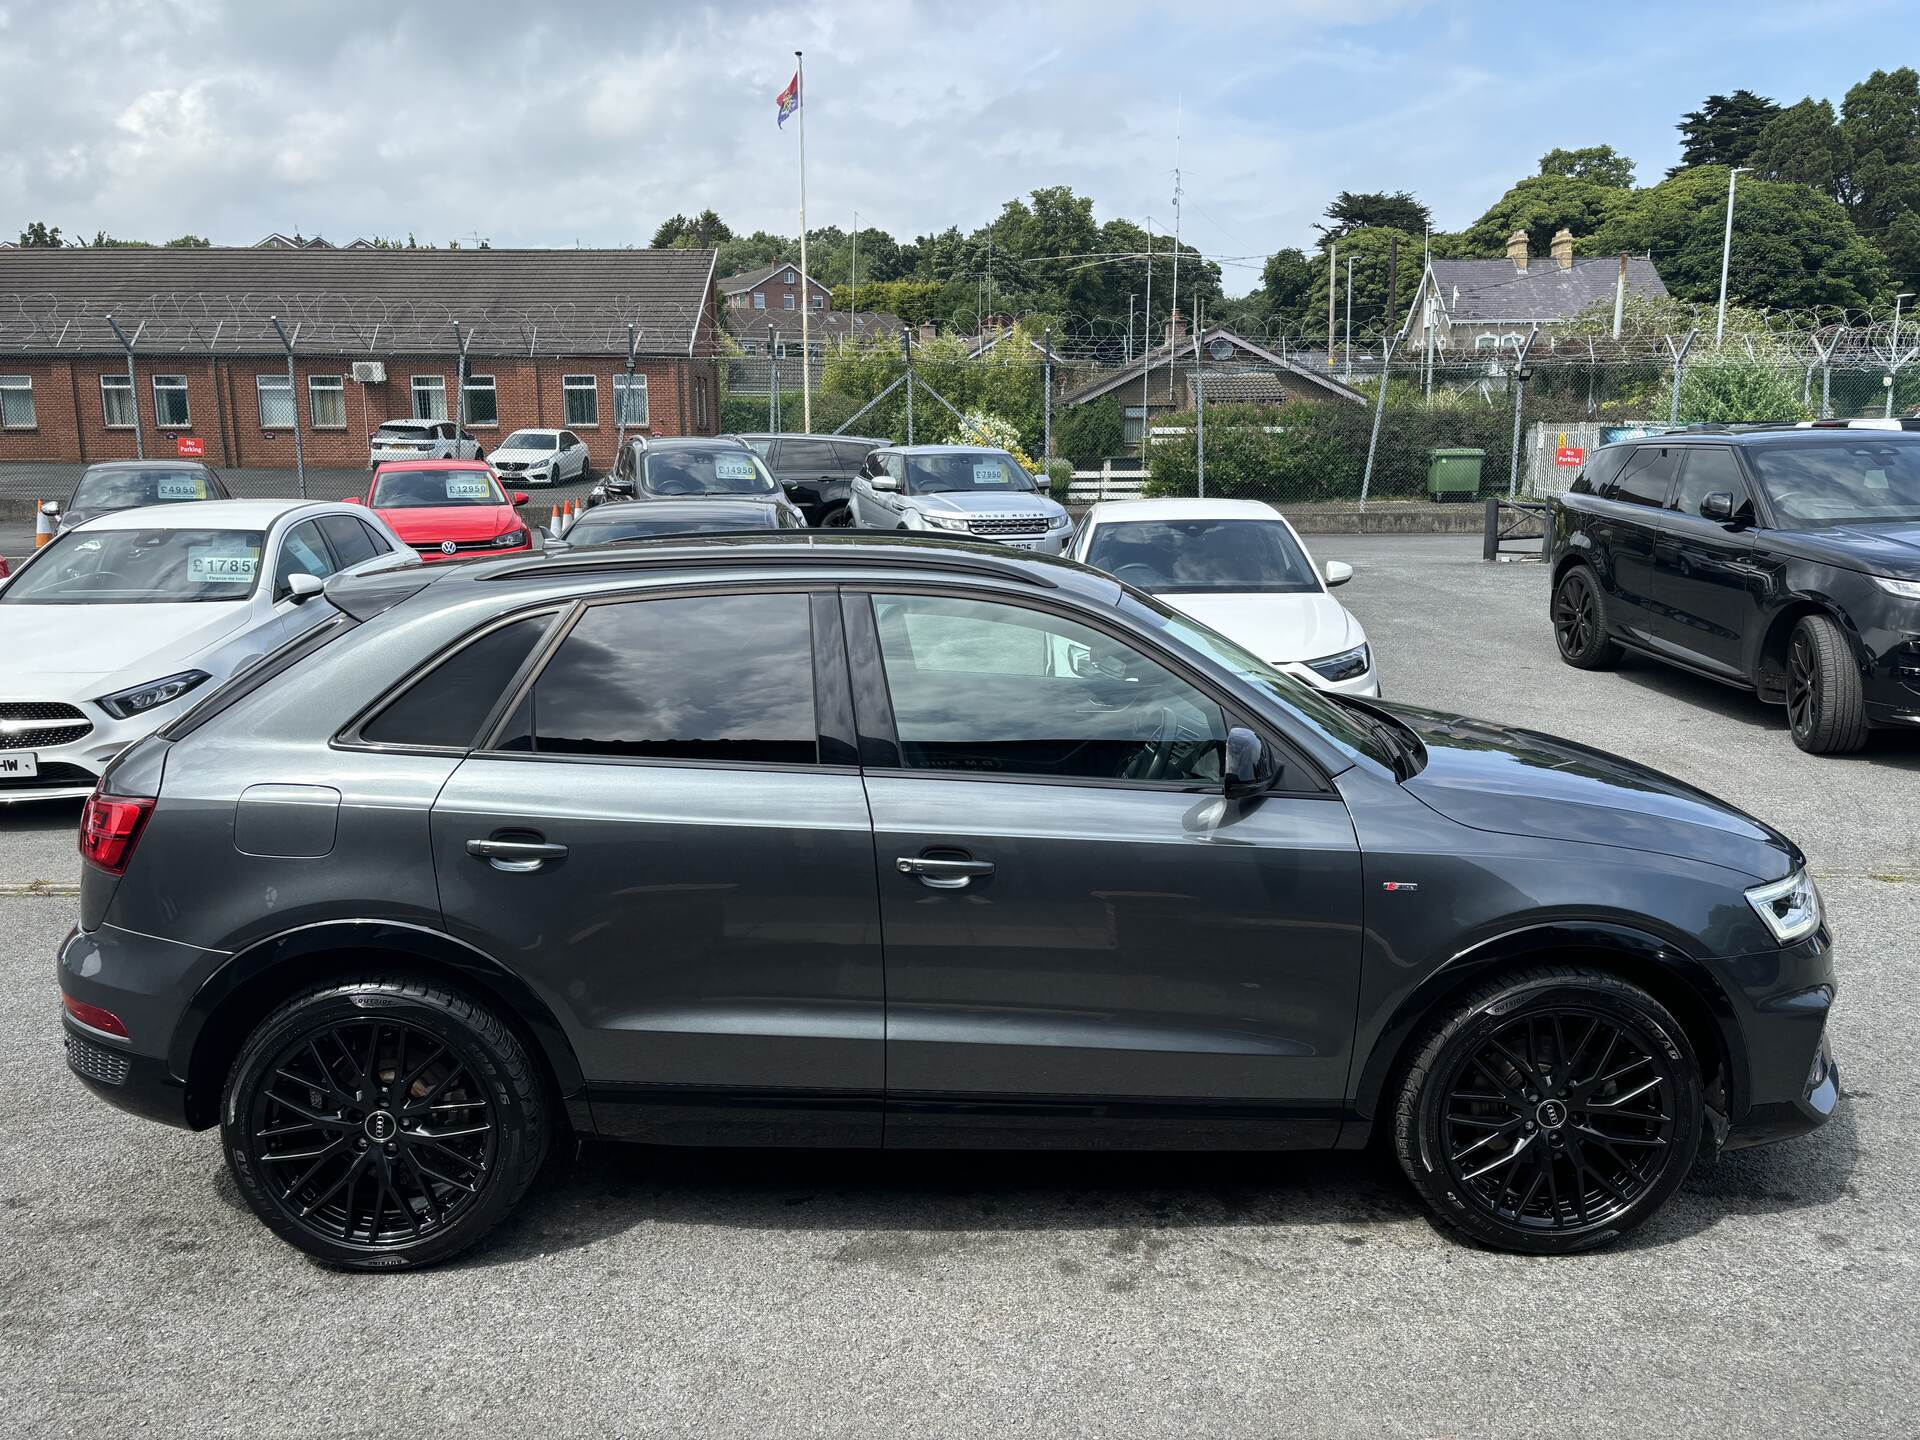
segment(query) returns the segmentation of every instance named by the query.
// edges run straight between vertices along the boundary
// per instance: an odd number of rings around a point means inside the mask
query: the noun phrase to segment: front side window
[[[649,423],[649,410],[647,378],[643,373],[630,376],[620,375],[613,377],[614,402],[619,423],[629,427],[646,427]]]
[[[0,594],[0,604],[115,604],[222,602],[248,599],[256,589],[263,546],[261,531],[171,528],[157,529],[85,529],[73,530],[49,543]]]
[[[1167,520],[1100,524],[1093,531],[1085,562],[1133,586],[1156,593],[1317,593],[1323,588],[1311,564],[1285,524],[1277,520]]]
[[[106,428],[134,428],[136,421],[132,382],[126,375],[102,375],[100,379],[103,422]]]
[[[1920,519],[1920,444],[1854,439],[1753,446],[1748,448],[1749,460],[1780,524],[1811,526]]]
[[[191,422],[186,377],[182,375],[155,375],[152,380],[157,427],[165,429],[190,428]]]
[[[1733,452],[1728,448],[1713,446],[1690,448],[1684,458],[1679,482],[1672,501],[1672,508],[1695,517],[1701,516],[1701,503],[1709,494],[1724,493],[1732,496],[1732,513],[1737,515],[1748,503],[1746,487]]]
[[[907,459],[905,472],[907,493],[918,495],[967,492],[1032,492],[1035,488],[1032,481],[1011,457],[1002,452],[982,450],[911,456]]]
[[[396,699],[362,728],[361,737],[372,743],[467,748],[476,742],[479,730],[545,632],[552,615],[544,614],[499,626],[460,648]]]
[[[310,424],[313,429],[344,429],[346,422],[343,376],[337,375],[312,375],[308,380]]]
[[[425,420],[442,420],[447,417],[445,377],[437,375],[416,375],[411,377],[411,388],[414,418]]]
[[[280,557],[275,570],[274,593],[276,600],[290,593],[289,584],[292,574],[303,573],[324,581],[335,569],[316,520],[306,520],[291,527],[282,540]]]
[[[31,377],[16,375],[0,375],[0,428],[30,429],[37,425]]]
[[[693,597],[597,605],[589,609],[558,647],[504,729],[500,748],[515,751],[618,759],[817,764],[818,730],[814,707],[810,609],[804,593]]]
[[[589,374],[563,376],[565,424],[572,426],[597,426],[597,378]]]
[[[495,425],[498,421],[497,400],[494,375],[469,375],[466,380],[463,395],[463,420],[466,424]]]
[[[911,768],[982,775],[1113,781],[1219,783],[1228,722],[1219,706],[1199,690],[1130,646],[1072,620],[996,602],[916,595],[875,595],[872,602],[904,766]]]
[[[264,429],[290,429],[294,423],[294,401],[292,388],[285,374],[260,374],[255,377],[260,425]]]
[[[1654,446],[1639,446],[1625,461],[1603,497],[1620,502],[1655,507],[1664,507],[1667,501],[1675,468],[1675,458],[1668,447]]]

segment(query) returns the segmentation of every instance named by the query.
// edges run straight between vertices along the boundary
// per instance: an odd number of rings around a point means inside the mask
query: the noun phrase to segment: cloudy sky
[[[1552,146],[1613,143],[1654,179],[1677,158],[1676,119],[1710,93],[1745,86],[1783,101],[1840,95],[1875,64],[1900,64],[1912,6],[1899,0],[1574,5],[1356,0],[1151,4],[1122,0],[654,4],[582,0],[303,4],[287,0],[0,0],[0,229],[9,235],[30,221],[157,240],[188,231],[243,244],[273,230],[537,246],[643,244],[664,216],[713,206],[737,229],[796,229],[795,125],[776,129],[774,97],[791,75],[794,48],[807,51],[809,220],[880,225],[900,236],[985,223],[1007,196],[1059,182],[1096,198],[1096,213],[1171,222],[1176,119],[1185,187],[1183,238],[1219,257],[1231,292],[1253,285],[1264,253],[1312,241],[1312,222],[1337,190],[1412,189],[1445,229],[1466,225]]]

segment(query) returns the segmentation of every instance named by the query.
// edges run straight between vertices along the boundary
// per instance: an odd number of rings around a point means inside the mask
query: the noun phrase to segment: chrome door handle
[[[468,839],[465,847],[468,855],[488,861],[496,870],[513,873],[525,873],[539,870],[547,861],[563,859],[568,853],[568,847],[562,844],[541,842],[488,839]]]
[[[896,868],[900,873],[917,877],[926,886],[937,889],[956,890],[967,887],[975,876],[991,876],[995,868],[992,862],[972,859],[915,857],[902,856],[896,859]]]

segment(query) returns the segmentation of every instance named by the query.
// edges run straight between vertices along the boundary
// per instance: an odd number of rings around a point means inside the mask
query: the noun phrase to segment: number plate
[[[33,752],[0,752],[0,778],[37,778],[37,757]]]

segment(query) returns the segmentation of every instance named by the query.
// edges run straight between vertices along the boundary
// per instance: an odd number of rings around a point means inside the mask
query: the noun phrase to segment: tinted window
[[[645,489],[655,496],[678,496],[709,494],[771,494],[778,488],[763,462],[745,445],[681,450],[647,450],[642,459]]]
[[[1660,507],[1666,504],[1677,457],[1667,447],[1641,446],[1635,448],[1603,496],[1618,501]]]
[[[1673,507],[1689,515],[1700,516],[1700,502],[1709,494],[1726,492],[1733,497],[1733,513],[1737,514],[1748,502],[1745,484],[1732,451],[1722,447],[1700,447],[1688,450],[1682,466],[1680,480],[1672,502]]]
[[[334,567],[315,520],[307,520],[294,525],[284,536],[274,582],[276,597],[285,594],[291,575],[304,572],[322,580],[333,573]]]
[[[320,518],[319,524],[328,541],[341,568],[348,568],[384,551],[384,545],[377,551],[366,528],[355,516],[331,515]]]
[[[225,492],[210,471],[197,467],[117,468],[86,473],[77,487],[69,507],[92,514],[150,505],[224,498]]]
[[[927,596],[874,596],[874,610],[904,763],[912,768],[1068,779],[1219,781],[1226,725],[1221,709],[1202,693],[1124,643],[1076,622],[1004,604]]]
[[[814,764],[817,758],[809,604],[806,595],[703,596],[590,607],[547,663],[503,739],[503,748],[548,753],[630,758]]]
[[[1749,459],[1780,523],[1813,526],[1848,522],[1920,519],[1920,444],[1902,440],[1868,441],[1858,438],[1827,443],[1802,443],[1750,447]]]
[[[411,508],[474,505],[498,505],[506,503],[504,495],[487,469],[475,467],[384,471],[376,478],[369,503],[376,508]]]
[[[545,631],[551,616],[540,615],[511,623],[486,633],[454,653],[419,680],[363,728],[362,737],[375,743],[469,748],[477,738],[479,729]]]
[[[362,528],[365,532],[369,544],[374,554],[379,555],[391,553],[394,547],[388,540],[365,521],[360,521]]]
[[[1098,524],[1093,533],[1085,562],[1131,584],[1155,593],[1314,593],[1323,588],[1309,561],[1283,522],[1252,520],[1173,520]]]
[[[841,441],[834,444],[838,454],[840,467],[850,475],[861,468],[872,447],[864,442],[855,442]]]
[[[1607,491],[1629,453],[1627,447],[1605,447],[1595,452],[1570,488],[1573,492],[1603,494]]]
[[[831,473],[839,469],[839,460],[835,448],[830,442],[819,440],[787,440],[782,443],[778,456],[781,469],[819,474]]]
[[[586,512],[567,532],[567,542],[574,547],[607,543],[623,539],[704,533],[722,533],[778,528],[774,507],[742,502],[717,502],[713,509],[690,515],[676,507],[646,505],[623,506],[616,514],[603,517],[598,510]],[[665,514],[647,513],[663,509],[669,512]]]

